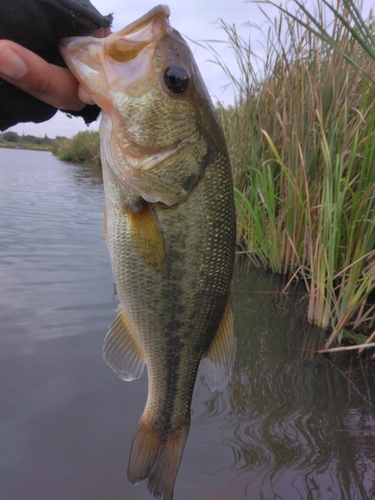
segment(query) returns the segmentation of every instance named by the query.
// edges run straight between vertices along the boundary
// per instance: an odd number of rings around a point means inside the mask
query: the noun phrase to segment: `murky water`
[[[0,500],[146,500],[150,498],[145,484],[132,486],[125,477],[132,436],[146,400],[147,378],[130,383],[121,382],[101,358],[101,344],[117,304],[108,255],[103,236],[102,219],[104,200],[100,170],[61,163],[49,153],[0,149]],[[372,363],[360,363],[342,356],[327,358],[313,353],[322,336],[307,327],[304,320],[304,294],[299,290],[285,296],[278,294],[283,285],[279,278],[253,271],[249,273],[239,264],[233,286],[237,340],[237,357],[233,379],[223,394],[211,394],[199,373],[192,405],[192,425],[175,488],[175,500],[337,500],[375,499],[375,370]]]

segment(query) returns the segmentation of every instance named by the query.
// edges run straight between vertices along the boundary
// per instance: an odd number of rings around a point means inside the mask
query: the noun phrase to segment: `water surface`
[[[131,439],[146,400],[147,377],[130,383],[122,382],[102,360],[101,345],[108,327],[115,315],[117,299],[103,234],[104,195],[100,170],[59,162],[51,153],[0,149],[0,500],[145,500],[150,498],[146,485],[129,485],[126,474]],[[279,293],[283,286],[282,279],[238,265],[233,287],[237,341],[237,358],[232,380],[223,394],[211,394],[199,372],[192,405],[192,424],[175,488],[175,500],[338,500],[375,499],[375,381],[373,364],[340,355],[330,358],[315,354],[316,347],[323,341],[322,334],[306,326],[304,292],[299,289],[285,296]]]

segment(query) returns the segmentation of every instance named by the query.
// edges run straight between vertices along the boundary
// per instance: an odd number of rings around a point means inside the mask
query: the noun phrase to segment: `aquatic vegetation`
[[[375,286],[375,127],[374,86],[370,76],[375,74],[375,51],[365,46],[352,34],[357,32],[358,10],[348,10],[349,0],[340,3],[332,22],[327,24],[323,0],[317,3],[316,13],[312,14],[300,4],[301,9],[294,18],[281,10],[278,19],[270,21],[264,44],[264,67],[258,68],[258,55],[253,48],[254,44],[233,26],[221,22],[242,74],[237,80],[221,60],[216,60],[232,80],[237,96],[235,107],[218,111],[225,130],[235,178],[239,244],[253,262],[273,271],[304,282],[309,295],[308,321],[321,327],[333,329],[325,347],[333,343],[343,328],[372,327],[373,307],[367,301]],[[371,33],[371,19],[367,24],[362,21]],[[363,40],[368,33],[362,28]]]
[[[95,131],[85,131],[77,133],[71,140],[65,137],[56,137],[51,146],[52,151],[60,160],[99,166],[101,165],[100,154],[100,145],[99,132]]]

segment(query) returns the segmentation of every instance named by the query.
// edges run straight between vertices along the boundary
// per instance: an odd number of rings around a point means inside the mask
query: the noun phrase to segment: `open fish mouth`
[[[106,38],[84,37],[73,37],[60,40],[60,50],[69,67],[80,80],[85,89],[102,109],[109,112],[111,107],[110,103],[103,95],[107,90],[118,82],[123,90],[134,82],[147,78],[156,46],[170,26],[169,21],[170,12],[168,6],[159,5],[140,18],[119,31],[111,34]],[[89,82],[89,86],[85,81]]]
[[[138,38],[141,37],[142,41],[143,40],[147,39],[147,36],[150,36],[150,24],[152,29],[157,21],[160,21],[160,25],[162,25],[162,20],[167,20],[170,15],[170,10],[168,6],[164,5],[158,5],[137,20],[131,23],[120,31],[118,33],[122,36],[130,35],[130,36]],[[151,32],[151,37],[155,36],[155,32]]]

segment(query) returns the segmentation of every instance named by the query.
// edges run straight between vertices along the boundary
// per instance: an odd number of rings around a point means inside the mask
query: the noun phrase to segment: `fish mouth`
[[[59,47],[63,57],[69,68],[92,98],[100,107],[109,112],[111,107],[109,100],[105,96],[110,88],[114,89],[117,83],[123,89],[140,79],[145,80],[149,71],[154,51],[158,43],[170,26],[169,21],[170,11],[167,5],[158,5],[144,15],[121,30],[104,38],[86,37],[75,37],[60,39]]]
[[[158,21],[162,21],[168,19],[170,15],[170,8],[166,5],[158,5],[152,9],[144,15],[121,30],[117,34],[121,36],[128,36],[126,35],[136,36],[141,35],[142,37],[146,35],[146,37],[151,24],[154,24]],[[154,36],[153,32],[151,36]]]
[[[110,63],[112,76],[107,64],[107,78],[109,83],[113,84],[119,72],[121,73],[121,83],[125,86],[146,75],[152,65],[151,60],[155,49],[159,41],[163,36],[170,25],[168,20],[170,13],[168,6],[159,5],[134,22],[103,40],[103,49],[104,55]],[[117,66],[115,63],[121,63]]]
[[[158,5],[144,15],[121,30],[111,34],[107,37],[98,39],[94,37],[77,37],[65,38],[60,40],[60,46],[65,54],[73,53],[75,51],[84,50],[88,44],[93,44],[99,46],[103,45],[104,53],[116,61],[122,63],[135,58],[142,49],[151,42],[162,37],[169,24],[168,19],[170,15],[169,7],[165,5]]]

